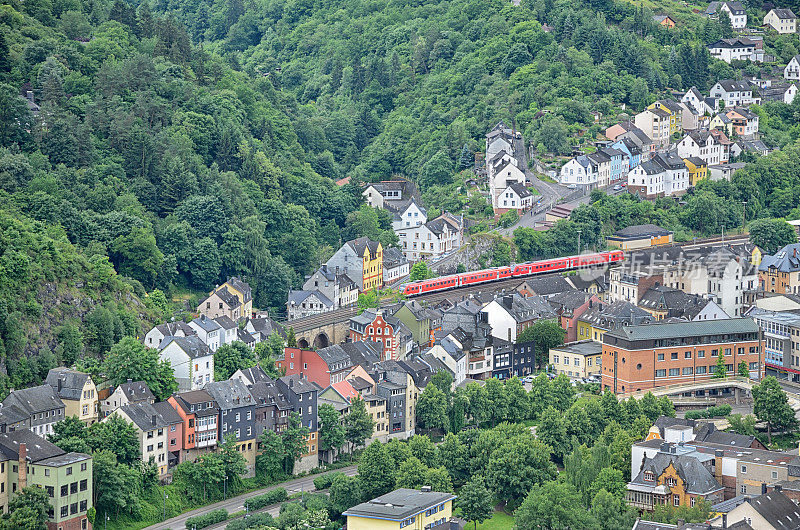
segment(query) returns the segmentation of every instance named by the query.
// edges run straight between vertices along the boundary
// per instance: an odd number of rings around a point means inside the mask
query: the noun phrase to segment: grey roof
[[[48,384],[42,385],[16,390],[9,394],[3,402],[3,407],[10,406],[15,406],[26,413],[30,415],[66,407],[61,400],[56,394],[54,389]]]
[[[502,295],[495,298],[498,304],[508,312],[518,323],[538,319],[550,318],[556,316],[555,312],[546,299],[541,296],[536,295],[528,297],[524,297],[517,293]]]
[[[564,352],[576,355],[580,355],[584,356],[589,355],[596,355],[602,353],[602,344],[592,340],[586,340],[569,343],[551,349],[561,352]]]
[[[673,232],[653,224],[644,224],[640,225],[633,225],[614,232],[613,237],[622,239],[633,238],[637,238],[647,236],[659,236],[672,234]]]
[[[367,371],[371,371],[374,364],[380,361],[383,350],[383,344],[373,341],[357,341],[340,344],[340,346],[345,352],[354,364],[361,366]]]
[[[253,318],[249,320],[256,332],[261,334],[265,338],[266,338],[273,333],[277,333],[285,338],[286,332],[284,328],[274,320],[268,317],[262,317],[258,318]]]
[[[89,374],[61,367],[50,369],[45,382],[55,389],[60,398],[72,400],[80,400],[85,382],[91,378]],[[61,382],[61,387],[59,390],[59,379]]]
[[[211,355],[212,354],[208,346],[201,341],[198,336],[191,336],[189,337],[165,337],[159,346],[159,351],[164,350],[170,343],[174,342],[192,359]]]
[[[185,336],[191,335],[195,335],[196,331],[183,321],[176,321],[162,324],[155,326],[163,336],[177,336],[178,332],[182,332]]]
[[[239,307],[241,303],[238,296],[235,294],[230,292],[224,285],[223,287],[215,291],[215,294],[232,309]]]
[[[296,374],[284,376],[278,379],[296,394],[301,394],[319,390],[319,388],[311,382],[304,378],[302,378]]]
[[[239,278],[235,276],[229,278],[227,282],[230,286],[243,294],[244,298],[241,302],[246,303],[252,299],[252,291],[250,285]]]
[[[717,13],[722,6],[726,4],[733,14],[744,14],[745,10],[743,4],[738,1],[729,2],[723,1],[711,1],[705,12],[708,15],[713,15]]]
[[[213,319],[221,328],[226,330],[233,329],[238,327],[236,323],[226,315],[224,315]]]
[[[771,269],[775,269],[779,272],[793,272],[800,271],[800,247],[800,243],[793,243],[782,248],[773,255],[764,255],[759,266],[759,271],[767,271]]]
[[[781,492],[772,491],[746,501],[751,505],[756,512],[760,515],[777,530],[797,530],[800,526],[800,508]]]
[[[0,434],[0,449],[7,458],[13,460],[19,460],[19,447],[23,442],[26,446],[27,458],[34,463],[51,458],[60,456],[66,454],[62,449],[27,429],[20,429],[13,432],[5,433]]]
[[[383,250],[383,264],[384,268],[392,268],[400,266],[409,262],[403,254],[401,250],[395,247],[389,247]]]
[[[366,250],[369,248],[370,258],[374,259],[377,253],[378,246],[381,244],[376,241],[373,241],[366,237],[362,237],[346,242],[345,244],[351,247],[359,257],[363,256]]]
[[[317,350],[317,353],[320,357],[328,366],[329,370],[331,369],[333,365],[342,365],[342,369],[353,366],[353,362],[342,346],[338,344]]]
[[[646,459],[639,474],[631,481],[631,485],[650,487],[658,486],[657,480],[669,465],[673,464],[679,476],[683,479],[687,493],[705,495],[724,489],[711,474],[695,457],[677,454],[656,453],[652,458]],[[649,471],[653,473],[655,480],[651,481],[644,481],[644,474]]]
[[[697,295],[690,295],[681,290],[664,286],[655,286],[647,290],[641,297],[638,303],[639,307],[656,311],[665,311],[668,317],[682,317],[691,320],[704,308],[708,305],[709,301]]]
[[[517,182],[512,182],[509,187],[521,198],[525,198],[533,195],[530,190],[521,184]]]
[[[214,331],[221,329],[220,325],[212,319],[202,314],[200,317],[194,319],[192,322],[199,326],[202,329],[207,332]]]
[[[716,84],[719,84],[724,91],[728,92],[752,92],[752,87],[746,80],[742,80],[724,79],[726,80],[721,80]]]
[[[242,381],[236,380],[229,380],[209,383],[205,385],[204,389],[212,396],[221,410],[229,410],[244,407],[251,406],[255,404],[251,393]]]
[[[242,374],[245,379],[247,379],[247,385],[249,386],[259,382],[264,382],[273,383],[273,379],[259,366],[252,367],[241,369]]]
[[[724,38],[717,41],[709,45],[708,44],[708,48],[723,48],[750,47],[755,48],[756,46],[755,42],[747,38],[740,38]]]
[[[712,511],[719,513],[727,513],[744,502],[751,497],[744,495],[738,495],[734,497],[715,504],[711,506]]]
[[[592,325],[607,330],[611,330],[628,327],[650,322],[654,320],[650,313],[626,301],[618,300],[609,305],[597,304],[586,311],[579,319]]]
[[[735,318],[721,320],[658,324],[626,326],[607,333],[604,337],[614,336],[632,341],[636,340],[665,339],[679,337],[693,337],[709,335],[720,335],[736,333],[755,333],[759,332],[759,327],[751,318]]]
[[[789,20],[796,19],[797,17],[790,8],[773,8],[772,11],[777,15],[779,19],[785,20]]]
[[[135,403],[140,401],[155,400],[154,396],[152,392],[144,381],[138,381],[134,382],[130,381],[122,384],[118,387],[128,400],[131,403]]]
[[[289,291],[287,304],[292,305],[299,305],[306,301],[309,297],[314,296],[324,305],[327,307],[333,307],[333,302],[319,290],[293,290]]]
[[[401,521],[435,506],[455,499],[457,497],[451,493],[429,492],[424,492],[417,490],[401,488],[351,508],[344,512],[342,516],[357,516],[395,521]]]
[[[549,276],[544,276],[529,278],[525,280],[524,285],[527,285],[534,294],[545,296],[552,295],[563,292],[575,290],[573,286],[562,276],[558,275],[553,275]]]
[[[199,414],[202,416],[218,413],[219,409],[212,395],[202,388],[197,390],[182,392],[174,395],[175,400],[185,412]],[[193,412],[192,405],[201,405],[202,408],[196,406]]]
[[[143,431],[147,431],[160,428],[164,428],[174,424],[181,423],[181,418],[169,403],[164,402],[153,404],[146,402],[137,402],[139,403],[129,404],[118,409],[131,419],[131,421]]]
[[[581,290],[576,290],[574,291],[567,291],[562,293],[558,293],[549,298],[548,297],[548,302],[556,311],[562,313],[570,313],[587,302],[593,295]]]
[[[248,333],[243,329],[239,328],[237,331],[237,336],[236,340],[240,341],[248,345],[255,342],[253,336]]]
[[[279,391],[273,382],[261,381],[254,384],[250,389],[257,406],[272,405],[276,406],[280,410],[286,410],[291,409],[291,405],[284,395]]]

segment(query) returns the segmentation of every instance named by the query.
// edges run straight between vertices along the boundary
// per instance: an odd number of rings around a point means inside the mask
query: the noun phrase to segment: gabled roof
[[[291,405],[284,395],[281,393],[273,382],[260,381],[254,384],[250,389],[257,406],[270,405],[275,405],[280,410],[288,410],[292,408]]]
[[[797,18],[797,17],[790,8],[774,8],[771,10],[780,20],[793,20]]]
[[[657,480],[671,464],[674,467],[679,476],[683,480],[687,493],[702,495],[707,495],[724,489],[709,471],[694,457],[677,454],[656,453],[652,458],[647,458],[640,472],[629,484],[629,489],[638,489],[630,486],[647,488],[658,486]],[[645,480],[644,475],[649,472],[653,474],[655,480],[649,481]]]
[[[352,248],[359,257],[364,256],[365,252],[369,250],[370,259],[375,259],[380,243],[372,240],[366,237],[362,237],[344,243]]]
[[[231,319],[227,316],[223,315],[214,319],[215,322],[223,329],[228,330],[238,328],[237,324]]]
[[[521,198],[525,198],[529,197],[533,195],[530,190],[521,184],[515,182],[509,185],[509,189],[510,188]]]
[[[318,391],[319,387],[305,378],[303,378],[296,374],[282,376],[278,381],[285,385],[292,392],[298,394],[302,394],[310,392]]]
[[[642,296],[638,303],[639,307],[656,311],[664,311],[669,317],[683,317],[690,320],[696,316],[710,301],[697,295],[690,295],[681,290],[663,286],[655,286],[647,290]]]
[[[215,291],[215,294],[227,305],[232,309],[238,308],[241,304],[238,296],[230,292],[226,286],[225,286]]]
[[[579,319],[581,321],[604,330],[612,330],[622,328],[626,328],[632,325],[636,325],[653,321],[653,317],[646,311],[628,302],[620,300],[609,305],[599,304],[594,305],[583,314]]]
[[[41,385],[17,390],[10,393],[3,402],[3,409],[7,406],[14,406],[28,414],[31,415],[66,407],[57,395],[53,387],[48,384]]]
[[[725,38],[717,41],[709,45],[708,44],[708,48],[725,48],[750,47],[755,48],[756,44],[752,40],[745,38]]]
[[[249,320],[249,322],[257,333],[259,333],[265,338],[273,333],[277,333],[285,339],[286,333],[283,327],[274,320],[268,317],[261,317],[259,318],[253,318]]]
[[[256,342],[253,336],[248,333],[243,329],[237,327],[237,335],[236,340],[240,341],[248,345]]]
[[[371,371],[375,363],[380,361],[384,346],[380,343],[372,341],[356,341],[346,343],[339,345],[345,352],[354,364],[361,366],[367,371]]]
[[[187,413],[194,413],[204,416],[218,413],[219,408],[215,401],[213,396],[203,389],[199,389],[191,391],[183,392],[174,395],[175,400],[182,409]]]
[[[207,332],[215,331],[223,328],[216,321],[202,314],[201,316],[191,321],[202,329]]]
[[[152,392],[144,381],[139,381],[133,382],[129,380],[128,382],[120,384],[118,388],[130,403],[135,403],[141,401],[145,401],[154,400],[155,398]]]
[[[244,299],[240,302],[246,303],[252,300],[252,291],[250,285],[239,278],[240,277],[233,276],[228,279],[226,283],[230,285],[234,289],[238,291],[243,294]]]
[[[154,327],[164,336],[177,336],[179,332],[180,332],[187,336],[196,334],[196,331],[186,323],[182,321],[163,323]]]
[[[137,403],[129,404],[118,409],[125,414],[137,427],[143,431],[148,431],[160,428],[164,428],[175,424],[182,423],[182,419],[168,402],[162,402],[153,404],[143,401]]]
[[[207,383],[204,388],[214,399],[221,410],[229,410],[238,408],[251,406],[255,404],[251,393],[244,383],[236,379],[223,381]]]
[[[60,398],[72,400],[80,400],[84,386],[90,378],[89,374],[62,367],[60,368],[54,368],[49,371],[45,382],[55,389]]]
[[[394,268],[402,265],[409,262],[408,261],[403,254],[401,250],[395,247],[389,247],[384,249],[383,256],[383,264],[384,268]]]
[[[159,351],[162,351],[173,342],[177,344],[180,349],[188,356],[193,359],[208,356],[212,354],[208,346],[201,341],[197,336],[192,336],[188,337],[165,337],[162,341],[158,348]]]
[[[774,269],[780,272],[795,272],[800,271],[800,243],[793,243],[782,248],[773,255],[763,255],[761,262],[759,266],[759,271],[766,271]]]
[[[353,366],[353,363],[350,357],[341,345],[336,344],[331,346],[317,350],[317,355],[325,362],[328,368],[330,372],[335,364],[342,367],[337,369],[337,371]]]
[[[563,276],[557,275],[551,275],[549,276],[539,276],[526,279],[521,286],[526,286],[529,290],[538,295],[547,296],[568,291],[574,291],[575,289]]]
[[[13,432],[5,433],[0,434],[0,449],[7,459],[19,461],[19,447],[23,442],[26,446],[26,453],[28,458],[31,462],[36,463],[51,458],[61,456],[67,453],[54,444],[46,440],[27,429],[19,429]],[[77,455],[87,456],[80,453],[73,453]]]
[[[786,496],[782,492],[772,491],[767,493],[744,501],[750,504],[755,511],[777,530],[797,530],[800,526],[800,508]]]
[[[299,306],[312,296],[316,297],[325,307],[333,307],[333,302],[324,294],[318,290],[293,290],[288,293],[287,305]]]
[[[245,380],[245,384],[249,386],[259,382],[264,382],[273,383],[272,378],[259,366],[252,366],[254,367],[245,368],[240,370]]]

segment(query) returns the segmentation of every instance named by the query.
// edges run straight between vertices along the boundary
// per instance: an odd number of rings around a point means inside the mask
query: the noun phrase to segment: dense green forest
[[[359,183],[402,174],[417,181],[430,208],[485,212],[480,195],[467,193],[463,180],[486,131],[500,119],[515,123],[541,152],[567,153],[575,142],[590,141],[600,129],[591,112],[600,112],[606,124],[674,89],[707,88],[717,79],[741,74],[726,63],[711,60],[704,44],[725,34],[719,24],[687,16],[686,26],[672,33],[652,22],[650,9],[619,1],[526,0],[517,8],[502,0],[376,1],[232,0],[128,3],[121,0],[5,0],[0,7],[0,180],[2,233],[0,237],[0,354],[15,386],[38,380],[51,363],[72,361],[76,350],[102,356],[121,335],[138,335],[154,318],[146,293],[158,287],[169,295],[202,293],[235,273],[253,285],[256,306],[280,315],[288,293],[344,240],[365,235],[396,245],[388,216],[362,206]],[[696,191],[719,202],[758,192],[759,199],[748,204],[749,219],[800,207],[800,190],[786,180],[753,179]],[[787,146],[800,136],[798,103],[766,105],[758,111],[774,145]],[[577,222],[593,223],[594,236],[621,224],[619,205],[599,202]],[[638,206],[652,219],[692,230],[692,217],[675,205]],[[783,60],[798,52],[794,43],[778,38],[767,41],[767,49]],[[789,159],[760,161],[751,172],[768,174]],[[699,224],[698,230],[735,222],[742,217],[731,209],[728,220]],[[40,351],[50,354],[40,367],[27,359]],[[335,180],[347,176],[351,183],[337,187]],[[32,92],[36,106],[19,96]]]

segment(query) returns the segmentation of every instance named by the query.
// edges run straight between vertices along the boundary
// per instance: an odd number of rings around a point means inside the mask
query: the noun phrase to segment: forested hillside
[[[244,276],[254,288],[255,306],[280,311],[288,293],[344,240],[365,235],[396,244],[389,217],[361,205],[359,183],[403,174],[419,183],[429,207],[458,210],[466,200],[459,171],[469,167],[486,131],[500,119],[515,123],[541,152],[568,153],[576,142],[590,142],[600,130],[592,111],[609,123],[624,111],[637,110],[672,89],[708,88],[715,80],[737,74],[728,64],[711,60],[704,44],[723,35],[719,25],[687,14],[684,28],[670,32],[652,22],[651,11],[631,3],[599,0],[578,4],[565,0],[526,0],[518,8],[503,0],[388,1],[166,0],[139,4],[116,0],[12,0],[0,6],[0,184],[3,208],[0,250],[2,354],[15,385],[34,379],[25,357],[46,347],[66,363],[65,344],[83,344],[92,355],[102,356],[110,344],[95,342],[88,315],[99,306],[111,343],[122,334],[139,335],[148,315],[141,299],[156,287],[168,293],[201,293],[233,274]],[[762,122],[774,144],[783,147],[800,137],[798,103],[764,108]],[[758,200],[783,212],[800,205],[795,187],[783,186]],[[784,60],[798,51],[793,43],[769,41],[767,50]],[[692,217],[660,206],[656,216],[683,220]],[[718,202],[744,193],[720,189],[713,192]],[[335,180],[348,176],[351,183],[337,187]],[[19,97],[31,93],[35,104]]]

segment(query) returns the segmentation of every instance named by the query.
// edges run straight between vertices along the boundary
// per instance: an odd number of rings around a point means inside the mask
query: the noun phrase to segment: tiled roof
[[[746,500],[758,514],[767,521],[776,530],[797,530],[800,526],[800,508],[781,492],[774,491]]]
[[[451,493],[423,492],[416,490],[401,488],[366,502],[357,505],[344,512],[343,516],[354,516],[394,521],[401,521],[435,506],[455,499],[457,497]]]
[[[205,385],[204,389],[211,395],[222,410],[228,410],[255,405],[252,395],[247,387],[239,379],[234,380],[229,380],[209,383]]]
[[[10,393],[3,402],[3,407],[10,406],[15,406],[31,415],[66,407],[57,395],[53,387],[47,384],[37,386],[16,390]]]
[[[152,392],[144,381],[135,381],[137,382],[128,381],[128,382],[120,384],[118,388],[123,393],[130,403],[135,403],[140,401],[155,400],[154,396]]]
[[[206,332],[215,331],[223,328],[219,324],[212,319],[204,315],[199,316],[201,317],[195,318],[192,322],[194,323]]]
[[[139,403],[129,404],[118,409],[122,412],[138,427],[143,431],[148,431],[159,428],[163,428],[175,424],[183,422],[175,410],[169,403],[163,402],[152,404],[145,402],[137,402]]]
[[[49,370],[46,380],[46,383],[53,387],[61,399],[80,400],[84,386],[90,378],[89,374],[61,367]],[[61,383],[59,390],[59,379]]]
[[[651,458],[647,458],[638,475],[631,481],[631,485],[647,487],[654,487],[658,485],[656,481],[671,463],[684,483],[687,493],[702,495],[707,495],[724,489],[710,472],[695,458],[691,456],[676,454],[657,453]],[[643,480],[646,472],[651,472],[656,480],[650,481]]]
[[[208,346],[201,341],[197,336],[191,336],[189,337],[165,337],[159,346],[159,351],[163,351],[170,344],[174,342],[192,359],[208,356],[212,354]]]
[[[759,332],[759,327],[751,318],[735,318],[730,319],[663,324],[655,324],[626,326],[607,333],[604,337],[604,341],[611,336],[622,338],[631,341],[640,340],[665,339],[679,337],[693,337],[709,335],[723,335],[737,333],[755,333]]]
[[[241,304],[238,296],[230,292],[227,287],[223,287],[215,291],[215,294],[227,305],[232,309],[238,308]]]
[[[800,271],[800,243],[796,243],[785,246],[773,255],[764,255],[759,266],[759,271],[766,271],[774,269],[780,272],[793,272]]]

